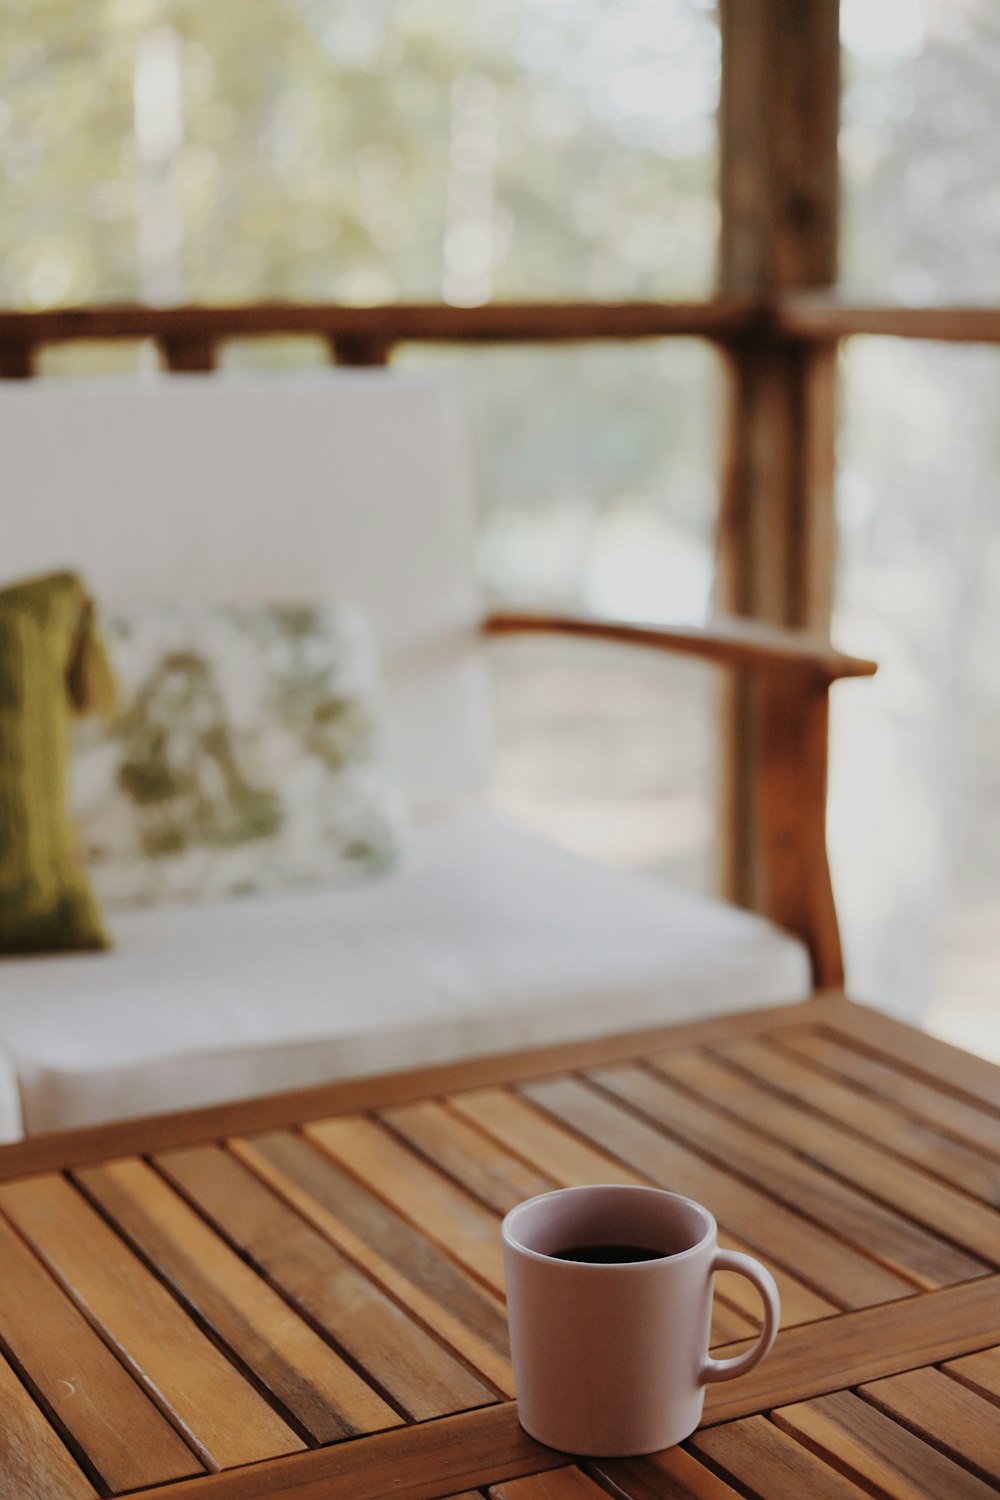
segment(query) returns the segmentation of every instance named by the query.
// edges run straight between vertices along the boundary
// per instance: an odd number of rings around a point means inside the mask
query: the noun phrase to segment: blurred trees
[[[859,999],[868,994],[915,1014],[936,1001],[944,1024],[954,1000],[995,1012],[1000,938],[1000,779],[996,749],[1000,726],[1000,683],[991,648],[1000,628],[1000,349],[858,338],[845,347],[837,514],[840,538],[837,626],[842,639],[880,659],[880,672],[863,701],[843,702],[834,738],[834,838],[842,912],[855,939],[853,976]],[[1000,302],[1000,9],[994,0],[843,0],[844,80],[841,155],[844,207],[842,263],[846,295],[893,303]],[[954,1038],[976,1046],[972,1028]]]
[[[715,231],[713,118],[718,86],[718,30],[710,0],[269,0],[207,5],[197,0],[7,0],[2,31],[0,145],[5,172],[0,197],[0,296],[8,305],[35,306],[132,298],[219,301],[275,296],[368,302],[410,298],[481,301],[493,296],[613,296],[702,294],[712,284]]]
[[[1000,52],[1000,9],[993,0],[844,0],[845,46],[841,159],[844,207],[841,278],[849,294],[912,303],[1000,301]]]
[[[713,0],[239,0],[8,0],[1,45],[0,301],[26,307],[121,300],[226,302],[272,297],[359,302],[705,295],[713,283],[717,218],[715,176],[719,35]],[[504,593],[558,601],[596,593],[608,604],[664,615],[702,611],[710,582],[715,502],[715,367],[705,346],[446,352],[461,363],[478,422],[487,578]],[[644,590],[616,577],[640,545],[665,553],[678,536],[693,560],[693,587],[648,572]],[[322,347],[289,342],[228,351],[228,364],[316,361]],[[128,353],[69,349],[45,357],[47,371],[124,367]],[[399,359],[436,360],[424,349],[400,351]],[[618,566],[608,552],[609,529],[619,539]]]

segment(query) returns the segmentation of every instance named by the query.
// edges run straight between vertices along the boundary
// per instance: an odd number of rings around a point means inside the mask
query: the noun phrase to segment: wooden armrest
[[[487,634],[556,634],[582,637],[692,655],[723,665],[758,673],[798,671],[828,683],[841,678],[872,675],[877,669],[875,662],[842,654],[820,638],[735,617],[717,617],[706,627],[645,625],[605,619],[498,610],[485,618],[482,627]]]
[[[541,633],[569,635],[684,653],[750,673],[754,680],[747,687],[760,705],[759,729],[752,745],[741,747],[749,765],[753,827],[759,867],[753,889],[743,896],[747,904],[800,936],[810,951],[815,982],[823,987],[843,984],[843,962],[826,845],[826,803],[830,685],[839,678],[871,676],[877,669],[874,662],[841,654],[826,641],[797,632],[730,617],[716,619],[707,627],[668,627],[556,615],[500,611],[485,618],[481,628],[490,635]]]

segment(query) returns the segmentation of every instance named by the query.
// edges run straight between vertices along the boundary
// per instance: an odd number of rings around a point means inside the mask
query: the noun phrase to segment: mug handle
[[[734,1271],[750,1280],[760,1293],[763,1304],[763,1329],[756,1343],[743,1354],[724,1360],[706,1359],[700,1373],[700,1380],[707,1383],[728,1380],[750,1371],[763,1359],[774,1343],[780,1320],[780,1296],[772,1275],[761,1263],[749,1256],[738,1252],[723,1249],[716,1251],[709,1274],[722,1270]]]

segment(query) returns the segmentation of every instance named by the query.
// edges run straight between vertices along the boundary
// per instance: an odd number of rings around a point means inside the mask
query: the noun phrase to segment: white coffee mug
[[[754,1368],[771,1349],[780,1320],[780,1296],[770,1272],[750,1256],[717,1248],[717,1226],[710,1212],[693,1200],[658,1189],[623,1184],[572,1187],[540,1195],[516,1206],[502,1222],[502,1240],[513,1368],[520,1423],[531,1436],[552,1447],[583,1456],[635,1456],[678,1444],[695,1430],[701,1420],[706,1382],[732,1379]],[[714,1271],[735,1270],[755,1284],[763,1301],[763,1330],[751,1350],[725,1361],[708,1357]]]

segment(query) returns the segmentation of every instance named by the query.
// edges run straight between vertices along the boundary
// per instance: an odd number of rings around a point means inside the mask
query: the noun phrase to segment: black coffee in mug
[[[552,1252],[552,1258],[590,1264],[620,1264],[648,1261],[663,1258],[665,1251],[636,1245],[621,1244],[597,1243],[572,1246],[559,1251]]]

